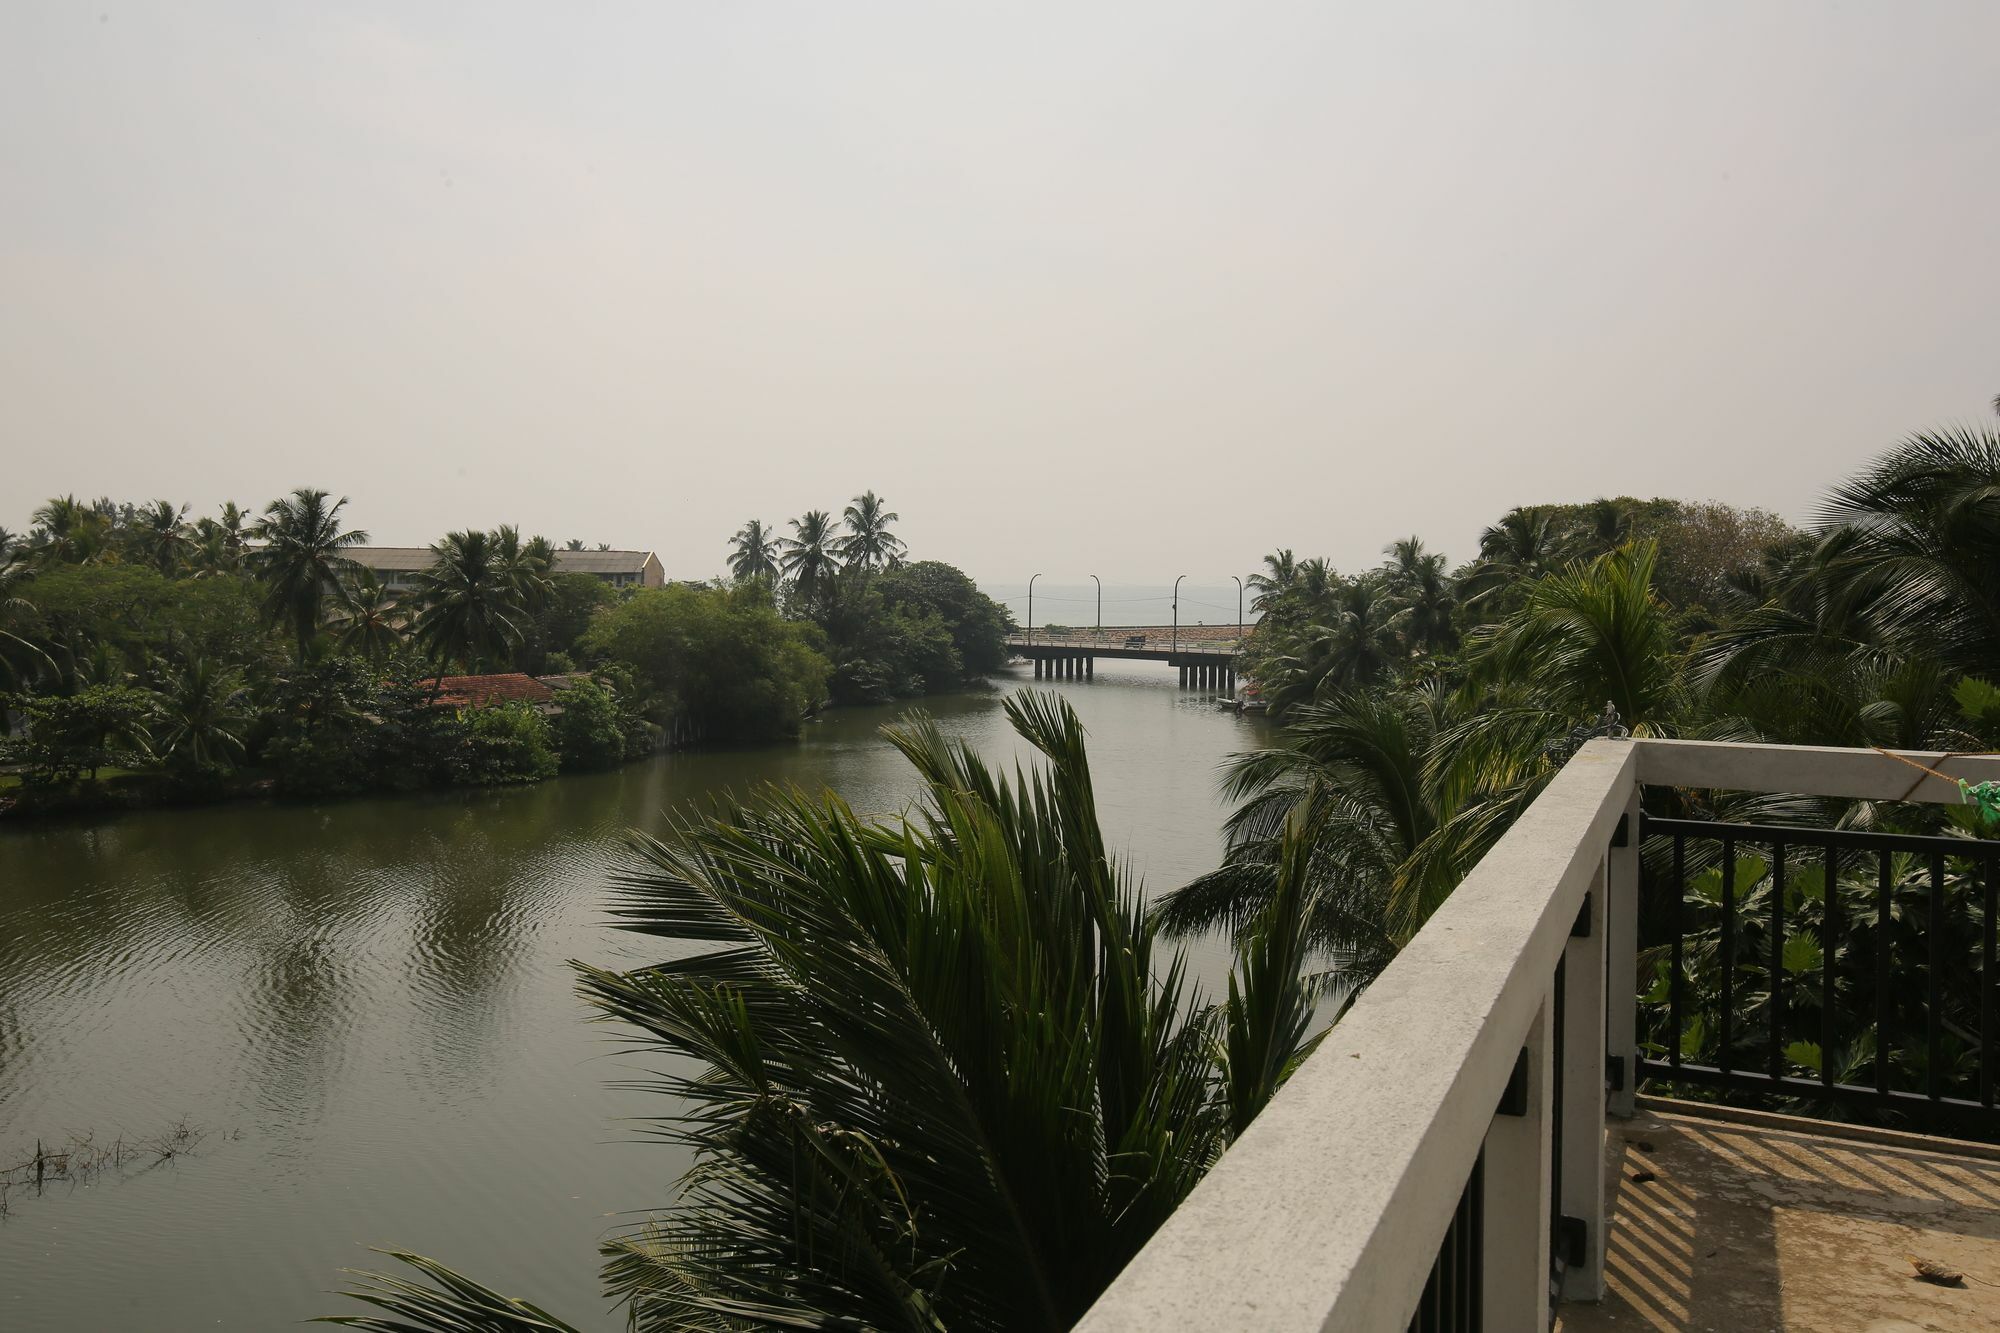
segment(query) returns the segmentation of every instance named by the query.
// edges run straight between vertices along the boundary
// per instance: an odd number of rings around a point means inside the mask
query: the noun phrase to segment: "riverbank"
[[[742,738],[714,737],[683,739],[660,731],[650,743],[610,758],[574,759],[555,733],[539,744],[521,742],[517,727],[481,727],[482,714],[500,714],[502,708],[462,710],[453,720],[465,734],[458,738],[461,748],[484,750],[477,758],[441,766],[432,754],[398,772],[370,765],[365,783],[302,784],[264,766],[194,774],[159,768],[105,766],[95,777],[35,783],[21,767],[0,770],[0,824],[30,824],[65,821],[147,810],[187,809],[229,804],[308,802],[536,785],[558,778],[606,772],[670,754],[743,748]],[[920,707],[927,700],[964,694],[992,693],[995,685],[984,677],[965,682],[958,690],[894,701],[896,707]],[[882,705],[828,703],[801,719],[801,727],[833,714]],[[752,749],[797,745],[799,734],[787,738],[752,743]],[[480,732],[503,732],[498,739]]]
[[[637,1118],[663,1113],[613,1026],[588,1023],[567,959],[626,969],[661,960],[663,948],[605,924],[628,829],[663,834],[667,817],[773,784],[834,792],[867,816],[892,817],[919,793],[920,781],[879,730],[917,707],[1003,772],[1032,759],[1005,723],[1005,695],[1037,683],[1019,667],[996,674],[997,690],[829,710],[791,744],[690,749],[540,784],[132,812],[108,819],[0,827],[0,1162],[32,1154],[36,1136],[89,1128],[147,1134],[180,1119],[218,1131],[198,1154],[129,1181],[23,1199],[0,1228],[0,1328],[275,1328],[339,1311],[340,1268],[372,1266],[366,1245],[415,1248],[513,1292],[531,1292],[584,1329],[621,1327],[596,1283],[596,1246],[606,1233],[672,1202],[671,1183],[687,1163],[676,1149],[645,1140]],[[1104,837],[1155,892],[1216,866],[1226,814],[1212,775],[1230,753],[1257,745],[1267,730],[1181,693],[1170,670],[1138,662],[1109,669],[1093,684],[1052,682],[1087,725]],[[1230,952],[1220,940],[1190,951],[1198,976],[1220,987]]]

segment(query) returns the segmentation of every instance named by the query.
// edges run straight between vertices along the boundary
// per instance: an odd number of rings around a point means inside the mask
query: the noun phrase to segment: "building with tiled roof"
[[[616,587],[663,587],[666,581],[663,565],[654,552],[626,550],[557,550],[554,554],[556,572],[588,574]],[[414,586],[415,576],[435,563],[435,556],[428,547],[359,546],[346,549],[340,554],[373,572],[384,585],[399,590]]]
[[[437,688],[436,703],[440,706],[475,709],[506,703],[526,703],[542,711],[555,711],[557,707],[554,687],[522,672],[477,675],[445,676],[439,682],[424,681],[419,684],[427,689],[435,683]]]

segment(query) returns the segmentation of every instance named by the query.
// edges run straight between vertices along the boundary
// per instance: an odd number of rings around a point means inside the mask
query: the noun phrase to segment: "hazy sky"
[[[1354,568],[1411,530],[1459,558],[1508,505],[1622,492],[1730,499],[1804,517],[1824,485],[1912,428],[1989,416],[2000,370],[2000,4],[1128,3],[195,4],[7,2],[0,18],[0,523],[17,530],[49,493],[255,504],[302,483],[352,496],[352,519],[389,543],[510,520],[533,532],[658,549],[674,576],[715,573],[735,527],[883,491],[914,549],[986,579],[1225,580],[1280,543]]]

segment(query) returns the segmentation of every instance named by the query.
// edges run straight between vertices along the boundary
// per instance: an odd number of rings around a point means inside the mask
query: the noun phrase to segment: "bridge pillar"
[[[1075,680],[1078,675],[1078,660],[1076,656],[1068,655],[1065,661],[1065,678]]]
[[[1043,658],[1037,657],[1033,659],[1035,678],[1039,680],[1044,678],[1044,663]]]
[[[1084,658],[1085,668],[1085,680],[1088,681],[1094,680],[1094,666],[1095,660],[1094,656]]]
[[[1080,678],[1080,657],[1071,654],[1067,662],[1067,678],[1074,680]]]
[[[1190,669],[1188,665],[1183,664],[1178,667],[1179,679],[1179,688],[1184,690],[1190,688]]]

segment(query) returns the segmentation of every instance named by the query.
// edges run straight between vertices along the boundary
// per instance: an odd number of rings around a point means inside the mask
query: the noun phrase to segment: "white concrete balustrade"
[[[1601,1297],[1607,1236],[1603,1142],[1606,1119],[1633,1113],[1640,788],[1653,785],[1895,801],[1958,802],[1957,788],[1875,751],[1637,739],[1589,741],[1366,992],[1276,1098],[1085,1316],[1080,1333],[1173,1329],[1380,1333],[1408,1328],[1475,1162],[1484,1153],[1482,1298],[1476,1327],[1508,1333],[1550,1328],[1551,1215],[1582,1223],[1582,1250],[1563,1275],[1563,1301]],[[1908,759],[1972,781],[2000,780],[2000,760],[1910,752]],[[1525,1052],[1525,1114],[1495,1114]],[[1557,1061],[1554,981],[1563,966],[1563,1051]],[[1559,1099],[1565,1154],[1558,1174],[1549,1160]]]

